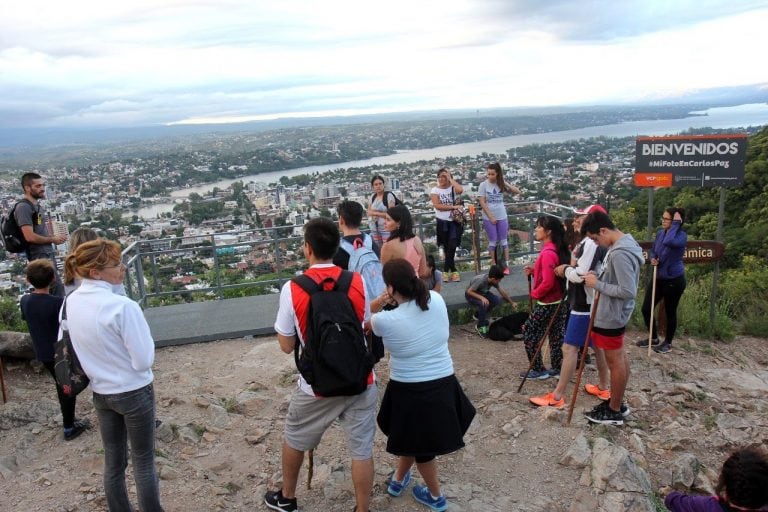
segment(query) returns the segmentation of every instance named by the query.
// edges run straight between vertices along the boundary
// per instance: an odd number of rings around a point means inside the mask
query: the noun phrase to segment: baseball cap
[[[577,215],[587,215],[594,212],[599,212],[607,215],[607,211],[599,204],[594,204],[582,209],[577,209],[573,212]]]

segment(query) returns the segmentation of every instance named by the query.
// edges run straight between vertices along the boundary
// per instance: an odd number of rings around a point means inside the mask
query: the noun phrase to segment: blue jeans
[[[487,326],[488,324],[487,315],[493,308],[501,302],[501,298],[497,295],[489,291],[488,293],[482,294],[489,302],[487,307],[478,299],[465,293],[465,299],[476,308],[477,323],[478,326]]]
[[[125,481],[125,472],[128,456],[128,441],[131,447],[131,456],[140,512],[162,512],[162,507],[160,503],[158,478],[155,467],[155,403],[153,385],[151,384],[133,391],[108,395],[93,393],[93,402],[99,419],[101,436],[105,453],[104,486],[109,512],[132,512]]]

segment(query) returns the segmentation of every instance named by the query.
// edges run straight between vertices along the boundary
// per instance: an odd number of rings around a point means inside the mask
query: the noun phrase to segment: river
[[[768,103],[757,103],[730,107],[720,107],[692,113],[691,117],[676,119],[637,121],[560,131],[503,137],[476,142],[457,144],[426,149],[401,151],[395,154],[367,159],[255,174],[234,179],[226,179],[202,185],[189,187],[171,192],[172,202],[158,203],[144,207],[127,215],[136,214],[144,218],[153,218],[164,212],[172,211],[174,205],[193,192],[203,195],[215,188],[224,189],[236,181],[270,183],[276,182],[283,176],[291,177],[303,174],[323,173],[333,169],[363,167],[375,165],[392,165],[400,163],[411,163],[449,157],[475,156],[483,153],[502,154],[509,149],[537,143],[542,144],[562,142],[569,140],[602,136],[616,138],[644,135],[653,136],[676,134],[691,128],[709,127],[718,129],[736,127],[768,125]]]

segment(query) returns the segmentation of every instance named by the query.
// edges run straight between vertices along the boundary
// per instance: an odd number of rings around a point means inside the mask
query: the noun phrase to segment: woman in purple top
[[[763,512],[768,511],[768,455],[764,447],[755,445],[733,452],[723,465],[716,490],[717,496],[691,496],[676,492],[670,493],[665,500],[665,505],[670,512]]]
[[[663,299],[666,319],[665,338],[664,343],[659,344],[656,323],[651,327],[650,322],[652,293],[650,289],[646,290],[642,311],[646,327],[652,329],[652,344],[656,353],[668,353],[671,349],[671,345],[677,326],[677,309],[681,298],[686,286],[683,258],[687,241],[687,234],[682,229],[685,213],[684,209],[671,207],[665,209],[662,215],[662,226],[657,232],[655,240],[650,252],[651,265],[656,266],[655,300],[653,308]],[[637,341],[637,346],[648,346],[648,338]]]

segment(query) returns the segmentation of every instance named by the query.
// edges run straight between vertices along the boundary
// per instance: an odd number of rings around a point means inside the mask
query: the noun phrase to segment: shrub
[[[28,330],[26,323],[21,316],[21,311],[17,303],[15,298],[2,298],[0,301],[0,330],[22,332],[27,332]]]

